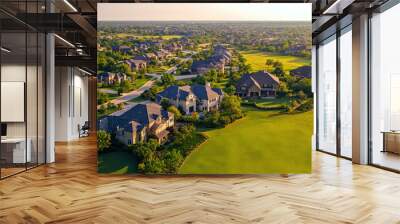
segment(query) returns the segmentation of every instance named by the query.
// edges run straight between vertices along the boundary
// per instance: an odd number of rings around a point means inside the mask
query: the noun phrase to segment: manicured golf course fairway
[[[222,129],[217,129],[205,132],[209,136],[208,140],[192,152],[185,160],[178,173],[187,174],[231,174],[250,173],[254,174],[271,173],[300,173],[311,172],[311,140],[313,120],[312,112],[308,112],[295,114],[280,114],[274,111],[263,111],[246,108],[247,112],[247,116]]]
[[[265,52],[257,51],[241,51],[242,56],[246,59],[247,63],[251,65],[251,71],[267,70],[266,61],[267,59],[271,59],[273,60],[282,62],[285,71],[289,71],[301,66],[308,65],[310,65],[311,61],[311,60],[305,58],[293,56],[282,55],[278,55],[270,54]]]

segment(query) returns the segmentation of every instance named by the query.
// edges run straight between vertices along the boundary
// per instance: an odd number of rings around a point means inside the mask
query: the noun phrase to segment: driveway
[[[148,81],[142,86],[140,88],[127,93],[123,93],[121,97],[120,95],[119,97],[107,102],[107,103],[104,104],[111,103],[112,103],[116,105],[127,102],[139,96],[145,91],[151,88],[153,85],[155,81],[156,80],[151,80],[149,81]],[[101,105],[98,105],[97,108],[99,109]]]

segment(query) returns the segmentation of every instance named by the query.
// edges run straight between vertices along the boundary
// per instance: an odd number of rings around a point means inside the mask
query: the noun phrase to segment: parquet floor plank
[[[313,152],[313,173],[308,175],[257,175],[177,176],[138,176],[128,175],[122,176],[97,174],[96,149],[96,141],[92,136],[75,142],[57,144],[56,163],[39,167],[13,177],[0,181],[0,223],[119,223],[258,223],[400,223],[400,175],[372,167],[355,165],[348,161],[318,152]]]

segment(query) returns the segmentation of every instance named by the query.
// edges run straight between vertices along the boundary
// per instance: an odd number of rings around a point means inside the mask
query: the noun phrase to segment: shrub
[[[221,114],[225,115],[230,116],[231,120],[234,120],[242,117],[243,115],[241,108],[241,101],[239,97],[237,96],[227,96],[229,95],[225,96],[224,97],[221,103],[220,108]]]
[[[309,111],[313,109],[313,100],[311,99],[307,99],[309,100],[305,100],[296,110],[296,111],[303,112]]]
[[[224,126],[232,122],[232,120],[229,116],[225,115],[223,117],[222,115],[219,119],[219,124],[223,126]]]
[[[156,174],[165,173],[166,168],[165,165],[164,161],[159,158],[157,156],[153,156],[149,158],[138,164],[138,168],[141,172],[151,174]]]
[[[183,161],[183,157],[180,151],[176,149],[171,149],[173,150],[166,151],[163,156],[163,161],[164,161],[167,172],[172,173],[176,173],[178,169]]]
[[[178,120],[180,119],[182,115],[179,109],[174,106],[169,106],[167,110],[168,111],[174,114],[175,119]]]
[[[219,121],[220,117],[220,113],[217,111],[213,112],[206,113],[204,118],[203,123],[206,127],[218,127],[220,125]]]
[[[111,135],[107,132],[103,130],[99,130],[97,133],[98,152],[99,151],[101,152],[106,150],[107,149],[111,146]]]
[[[138,143],[130,146],[130,149],[136,154],[139,159],[144,160],[145,160],[153,156],[159,146],[158,142],[156,140],[152,139],[151,138],[148,142]]]

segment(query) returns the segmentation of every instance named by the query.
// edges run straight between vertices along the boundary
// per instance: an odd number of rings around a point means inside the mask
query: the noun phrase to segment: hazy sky
[[[98,20],[103,21],[190,21],[208,20],[215,21],[221,20],[226,21],[236,21],[240,20],[249,21],[311,21],[311,3],[220,3],[98,3]]]

